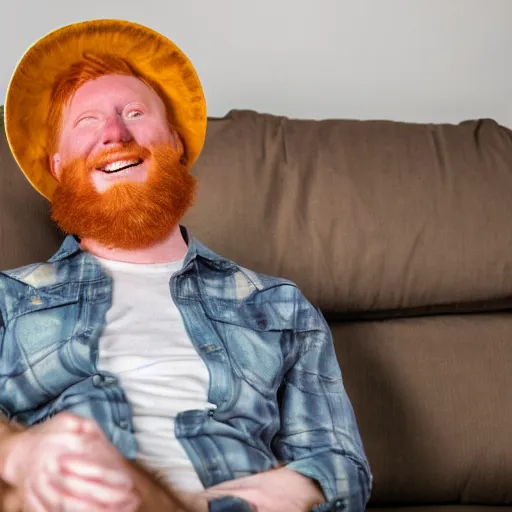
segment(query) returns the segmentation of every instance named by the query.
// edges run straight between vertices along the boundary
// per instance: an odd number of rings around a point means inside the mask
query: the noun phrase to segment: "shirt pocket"
[[[27,312],[16,317],[11,321],[5,334],[11,339],[12,346],[16,347],[23,370],[32,368],[46,358],[63,344],[72,339],[76,331],[78,316],[78,307],[77,302],[73,302]]]
[[[2,368],[3,375],[7,380],[6,387],[9,388],[10,398],[17,410],[32,409],[52,400],[81,376],[77,373],[69,354],[69,346],[77,330],[79,311],[78,301],[66,301],[65,303],[53,304],[49,306],[23,310],[20,314],[9,321],[4,334],[4,353]]]
[[[205,306],[207,316],[224,344],[234,371],[249,384],[265,396],[274,396],[283,379],[285,364],[285,354],[292,332],[280,319],[275,310],[275,305],[259,304],[221,299],[216,299]]]

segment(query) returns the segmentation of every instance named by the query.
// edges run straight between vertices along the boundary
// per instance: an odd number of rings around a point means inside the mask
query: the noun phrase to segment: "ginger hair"
[[[64,108],[78,89],[88,81],[96,79],[105,75],[116,74],[136,77],[156,92],[164,103],[169,124],[173,128],[172,111],[170,103],[159,85],[155,82],[143,76],[129,63],[124,59],[115,55],[89,52],[83,55],[83,59],[71,65],[68,70],[56,79],[52,92],[50,109],[47,120],[47,151],[48,155],[55,153],[58,145]]]

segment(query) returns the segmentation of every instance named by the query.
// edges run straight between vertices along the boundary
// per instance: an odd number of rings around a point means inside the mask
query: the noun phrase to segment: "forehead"
[[[115,75],[106,75],[87,82],[76,90],[65,107],[66,114],[71,115],[79,110],[92,108],[96,109],[107,108],[118,106],[135,101],[154,104],[162,102],[156,92],[139,79],[133,76]]]

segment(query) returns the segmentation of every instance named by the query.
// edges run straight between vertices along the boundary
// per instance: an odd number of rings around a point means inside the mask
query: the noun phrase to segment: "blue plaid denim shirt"
[[[189,246],[182,269],[170,278],[170,293],[181,313],[187,332],[211,374],[208,399],[217,409],[184,411],[176,417],[175,432],[205,487],[270,469],[281,464],[315,480],[321,486],[327,501],[315,508],[315,512],[340,510],[363,511],[370,495],[371,475],[350,402],[345,392],[329,329],[321,313],[308,302],[292,282],[252,272],[214,253],[182,229]],[[0,414],[29,426],[44,421],[63,410],[96,420],[119,451],[130,460],[136,458],[136,446],[129,403],[115,375],[97,369],[98,343],[111,302],[112,282],[92,255],[82,250],[74,236],[68,236],[57,253],[47,261],[0,273]],[[211,501],[210,512],[250,510],[242,499],[227,497]]]

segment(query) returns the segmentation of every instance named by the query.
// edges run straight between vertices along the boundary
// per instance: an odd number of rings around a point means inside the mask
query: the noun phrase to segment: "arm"
[[[201,495],[209,501],[209,512],[249,512],[253,511],[262,512],[280,512],[285,511],[308,512],[316,505],[324,503],[325,499],[319,487],[309,478],[302,475],[295,471],[285,468],[279,468],[222,483],[207,489]]]
[[[360,437],[352,407],[344,388],[329,328],[321,313],[316,309],[299,293],[296,304],[295,339],[298,353],[286,375],[280,393],[281,428],[273,443],[273,449],[280,460],[287,462],[287,467],[317,482],[320,486],[329,504],[320,505],[317,510],[334,510],[363,511],[369,498],[372,478]]]
[[[65,496],[91,495],[103,491],[96,487],[95,480],[105,483],[111,470],[117,467],[122,470],[123,466],[127,476],[131,481],[133,490],[138,499],[137,512],[188,512],[173,490],[167,488],[154,477],[141,465],[135,462],[124,459],[102,434],[95,424],[87,420],[64,413],[56,416],[45,425],[38,426],[36,430],[49,429],[53,423],[57,428],[51,428],[59,437],[63,437],[66,427],[65,422],[75,422],[86,424],[91,428],[89,434],[98,434],[87,440],[86,450],[74,451],[70,447],[61,451],[61,460],[66,466],[66,475],[63,480],[59,478],[52,481],[56,489],[60,489]],[[8,440],[5,444],[6,454],[5,460],[15,444],[19,446],[15,449],[20,449],[19,435],[25,429],[15,426],[11,426],[4,421],[0,421],[0,432],[8,432]],[[3,481],[0,489],[2,493],[0,507],[0,511],[10,512],[18,509],[10,508],[5,504],[13,501],[13,492],[4,495],[3,491],[10,487]],[[54,453],[47,450],[44,458],[47,465],[50,456]],[[42,496],[48,498],[46,505],[53,509],[51,502],[52,495]],[[35,444],[29,440],[22,443],[27,446]],[[89,510],[96,510],[92,503],[87,506]],[[42,442],[50,443],[50,439],[41,438]],[[35,449],[31,446],[30,452],[35,454]],[[21,454],[22,459],[28,459],[28,456]],[[25,433],[31,432],[33,436],[34,430],[30,429]],[[125,510],[124,506],[115,510]],[[20,492],[16,498],[20,500]]]
[[[110,446],[94,422],[68,413],[62,413],[49,420],[36,426],[9,433],[8,442],[4,443],[3,465],[1,469],[0,478],[14,490],[18,503],[22,503],[24,512],[46,512],[63,508],[83,512],[93,512],[102,510],[107,506],[115,507],[118,512],[136,512],[141,502],[135,490],[130,476],[124,467],[123,459],[113,446]],[[2,499],[4,507],[6,499]]]
[[[294,348],[288,356],[287,369],[279,394],[281,427],[273,442],[273,449],[278,459],[286,464],[281,468],[223,483],[205,490],[203,496],[210,500],[210,512],[227,510],[250,511],[249,503],[260,512],[278,512],[285,510],[321,512],[343,510],[354,512],[363,511],[368,500],[371,484],[371,476],[350,402],[345,392],[329,329],[322,315],[298,292],[296,303],[294,333]],[[226,508],[213,509],[212,505],[222,500],[223,495]],[[242,498],[247,504],[235,503],[234,497]]]

